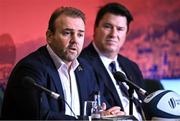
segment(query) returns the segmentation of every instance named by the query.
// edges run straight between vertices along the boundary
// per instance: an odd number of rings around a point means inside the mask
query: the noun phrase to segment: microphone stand
[[[127,83],[126,83],[129,87],[128,91],[128,95],[126,97],[128,98],[129,102],[129,115],[133,115],[133,96],[134,88],[130,85]],[[121,84],[119,80],[117,80],[118,81],[117,85],[118,84],[120,88],[120,85],[124,84],[122,82]]]
[[[131,88],[133,87],[128,84],[129,88],[128,92],[129,94],[129,115],[133,115],[133,96],[134,88]]]
[[[126,83],[129,87],[128,94],[129,92],[129,115],[133,115],[133,106],[134,98],[133,94],[135,89],[133,85],[131,84],[133,83]],[[144,113],[142,107],[140,107],[140,112],[142,115],[142,119],[145,120],[146,120],[145,114]],[[149,94],[148,93],[144,93],[145,96]]]
[[[138,91],[140,93],[145,96],[146,96],[149,94],[146,92],[147,91],[141,88],[126,77],[123,73],[119,72],[115,72],[113,75],[116,80],[119,81],[126,82],[126,83],[129,87],[128,94],[129,92],[129,114],[132,115],[133,113],[133,105],[134,99],[133,94],[134,90]],[[141,109],[141,112],[143,116],[144,120],[145,118],[144,114]]]

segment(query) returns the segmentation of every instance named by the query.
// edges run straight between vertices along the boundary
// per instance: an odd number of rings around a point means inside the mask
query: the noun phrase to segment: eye
[[[103,26],[104,28],[111,29],[113,27],[109,24],[104,24]]]
[[[72,33],[69,31],[65,31],[61,33],[65,36],[68,36]]]
[[[122,31],[126,29],[123,27],[117,27],[117,30],[120,31]]]
[[[82,33],[78,33],[78,37],[83,37],[85,35]]]

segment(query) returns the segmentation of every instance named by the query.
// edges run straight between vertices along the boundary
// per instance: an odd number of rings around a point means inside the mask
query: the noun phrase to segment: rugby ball
[[[173,91],[169,90],[159,90],[157,91],[152,93],[147,96],[144,100],[145,107],[148,108],[148,114],[152,115],[151,116],[151,117],[155,117],[171,119],[180,119],[180,95]]]

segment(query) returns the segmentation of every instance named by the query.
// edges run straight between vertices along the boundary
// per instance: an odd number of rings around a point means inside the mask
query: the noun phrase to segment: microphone
[[[24,82],[24,85],[27,84],[31,86],[35,87],[41,91],[42,91],[49,95],[53,98],[57,100],[61,98],[60,95],[52,91],[51,91],[44,87],[36,83],[35,80],[30,77],[27,76],[23,78]]]
[[[146,96],[148,95],[147,91],[143,89],[128,79],[127,78],[124,74],[118,71],[114,73],[113,74],[114,78],[118,81],[122,81],[125,82],[139,92],[143,95]]]
[[[39,90],[44,92],[49,95],[53,98],[57,100],[61,100],[65,102],[66,105],[67,103],[67,105],[73,114],[76,119],[78,119],[77,115],[76,115],[70,106],[66,101],[67,100],[63,100],[65,99],[61,98],[59,94],[52,91],[46,88],[39,84],[37,84],[33,78],[27,76],[23,78],[23,85],[25,86],[29,85],[38,89]]]

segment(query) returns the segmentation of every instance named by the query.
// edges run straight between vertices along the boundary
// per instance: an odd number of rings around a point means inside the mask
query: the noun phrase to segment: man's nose
[[[116,28],[112,28],[111,31],[110,36],[113,37],[117,36],[118,33]]]
[[[71,37],[70,43],[71,42],[76,42],[78,40],[77,35],[73,34]]]

